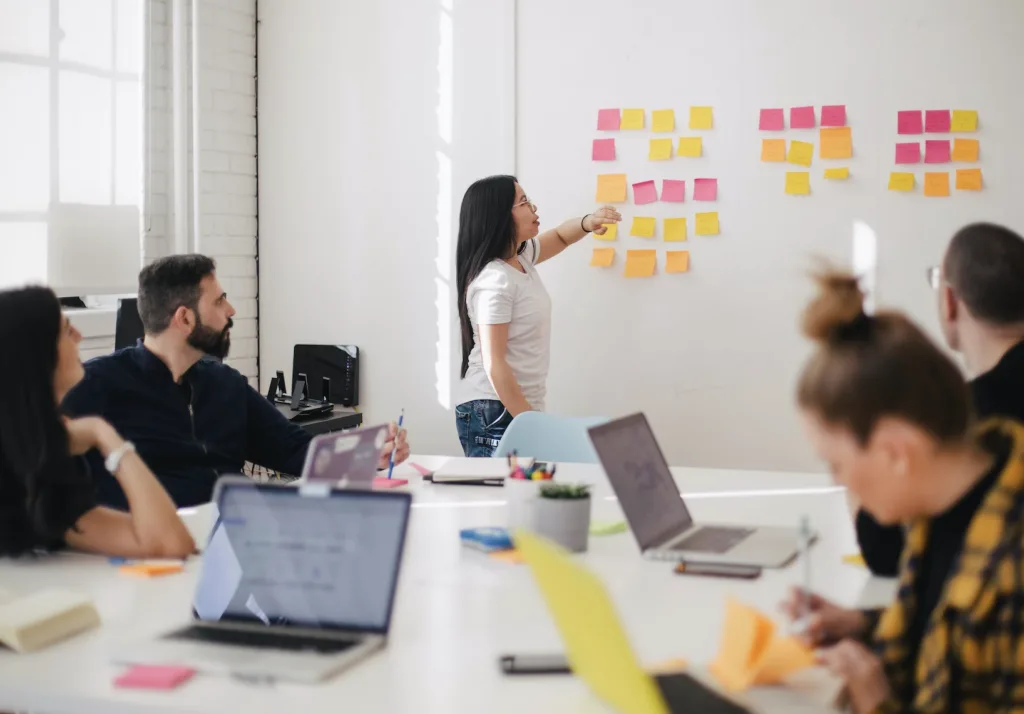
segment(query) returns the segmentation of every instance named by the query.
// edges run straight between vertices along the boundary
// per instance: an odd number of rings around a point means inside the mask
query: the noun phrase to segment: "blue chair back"
[[[598,458],[589,438],[588,429],[606,423],[609,419],[601,417],[578,418],[558,416],[541,412],[531,411],[520,414],[510,423],[494,453],[494,457],[504,457],[515,451],[521,456],[544,461],[572,463],[598,463]]]

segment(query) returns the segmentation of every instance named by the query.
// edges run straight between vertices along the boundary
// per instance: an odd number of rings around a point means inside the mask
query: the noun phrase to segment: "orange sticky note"
[[[761,162],[784,162],[786,159],[786,143],[785,139],[763,139],[762,143]]]
[[[982,174],[981,169],[958,169],[956,172],[956,190],[967,190],[978,191],[982,190]]]
[[[653,675],[662,674],[680,673],[686,671],[689,663],[685,658],[674,658],[659,663],[652,666],[647,669],[648,673]]]
[[[932,197],[946,197],[950,196],[949,174],[946,172],[925,172],[924,195]]]
[[[820,128],[819,133],[820,144],[819,149],[819,157],[823,159],[839,159],[852,157],[852,132],[850,127],[839,127],[837,128]]]
[[[906,172],[891,172],[888,187],[889,191],[913,191],[915,184],[915,174]]]
[[[695,231],[696,235],[700,235],[704,236],[711,235],[718,235],[720,231],[718,212],[704,212],[695,214],[695,219],[696,227]]]
[[[591,267],[611,267],[614,261],[616,250],[613,248],[595,248],[594,247],[590,264]]]
[[[626,174],[600,174],[597,178],[596,202],[600,203],[619,203],[627,201],[627,185]]]
[[[979,141],[975,139],[955,138],[953,142],[952,155],[951,157],[954,162],[977,162],[979,155]]]
[[[496,551],[489,553],[489,557],[495,560],[511,564],[520,564],[526,562],[521,552],[517,549],[507,549],[509,550]],[[614,255],[614,249],[606,249],[612,251]]]
[[[790,142],[790,147],[787,156],[787,162],[807,167],[811,166],[813,154],[813,144],[808,142],[798,141],[794,140]]]
[[[753,683],[757,685],[770,685],[777,684],[791,674],[815,665],[815,658],[813,652],[793,637],[775,637],[771,639],[760,658]]]
[[[675,119],[674,110],[670,109],[652,110],[652,132],[672,132],[675,128]]]
[[[645,122],[645,113],[644,109],[637,109],[623,109],[621,117],[620,129],[625,130],[639,130],[644,128]]]
[[[657,255],[655,250],[628,250],[626,258],[625,275],[628,278],[652,277],[654,275],[657,261]]]
[[[607,241],[615,241],[617,238],[617,233],[618,223],[612,223],[610,224],[603,224],[603,227],[607,229],[605,233],[601,234],[594,233],[594,238],[598,240]]]
[[[668,218],[664,219],[664,227],[663,240],[667,242],[679,242],[687,240],[687,228],[686,217],[682,218]]]
[[[144,563],[129,564],[121,566],[119,570],[122,574],[130,575],[140,577],[155,577],[183,572],[184,566],[182,563]]]
[[[685,273],[689,271],[689,251],[668,251],[666,254],[666,265],[665,272],[669,274],[678,273]]]

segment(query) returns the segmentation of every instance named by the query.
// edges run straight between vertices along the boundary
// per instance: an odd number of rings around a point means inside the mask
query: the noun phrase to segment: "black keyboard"
[[[725,553],[755,532],[753,529],[718,527],[703,527],[693,534],[672,546],[672,550],[682,550],[720,554]]]
[[[167,639],[191,641],[289,651],[308,651],[323,654],[336,654],[355,646],[359,642],[351,640],[333,640],[309,636],[285,634],[268,630],[248,630],[191,626],[167,635]]]

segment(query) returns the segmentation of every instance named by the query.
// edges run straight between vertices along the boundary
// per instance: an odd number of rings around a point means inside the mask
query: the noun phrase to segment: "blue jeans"
[[[499,400],[475,400],[458,405],[455,409],[457,430],[464,453],[467,457],[491,457],[513,418]]]

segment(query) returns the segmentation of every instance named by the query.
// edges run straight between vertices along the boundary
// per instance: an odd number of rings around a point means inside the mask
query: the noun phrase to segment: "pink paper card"
[[[407,479],[380,477],[375,477],[373,481],[373,489],[378,490],[383,490],[397,488],[407,485],[408,481]]]
[[[919,163],[921,159],[920,143],[916,142],[908,143],[896,143],[895,160],[895,164],[906,164]]]
[[[652,203],[658,201],[658,196],[655,182],[652,180],[633,184],[634,204],[641,205]]]
[[[950,110],[927,110],[925,113],[925,131],[929,133],[946,133],[950,131],[951,123],[951,117]]]
[[[919,134],[923,133],[922,111],[918,110],[898,111],[898,134]]]
[[[784,110],[780,108],[766,108],[760,110],[759,131],[780,131],[784,130]]]
[[[616,131],[620,129],[620,110],[616,108],[614,109],[603,109],[599,110],[597,130],[608,131]]]
[[[816,124],[814,106],[805,106],[803,107],[794,107],[790,109],[790,129],[796,129],[815,128]]]
[[[951,142],[948,140],[927,140],[925,143],[925,163],[948,163],[951,159]]]
[[[698,178],[694,180],[694,200],[699,201],[715,201],[717,198],[717,179],[711,178]]]
[[[842,127],[846,126],[846,105],[824,105],[821,110],[821,127]]]
[[[195,674],[195,670],[186,667],[172,666],[152,666],[138,665],[130,668],[115,680],[115,686],[121,688],[130,688],[164,690],[174,689],[188,680]]]
[[[612,137],[605,139],[597,139],[593,140],[592,155],[592,160],[597,161],[612,161],[616,159],[615,145],[615,141]]]
[[[685,199],[685,180],[675,180],[667,179],[663,181],[663,185],[661,197],[661,201],[666,202],[683,202]]]
[[[417,463],[412,462],[408,462],[408,466],[413,469],[422,476],[426,477],[432,475],[432,471],[421,465]]]

